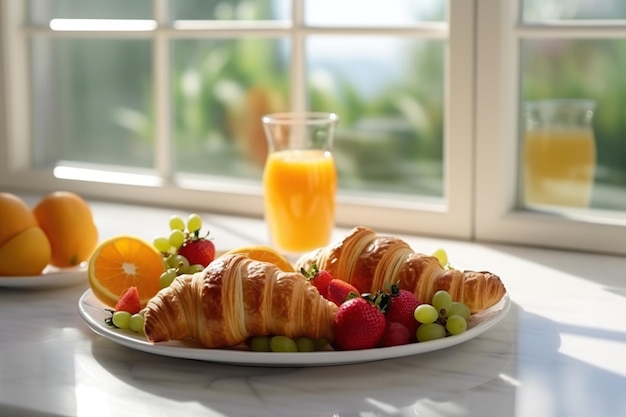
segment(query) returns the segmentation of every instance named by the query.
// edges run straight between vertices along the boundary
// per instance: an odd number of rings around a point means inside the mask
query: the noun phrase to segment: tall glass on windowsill
[[[262,122],[268,143],[268,153],[263,176],[265,217],[269,230],[271,243],[274,248],[284,254],[295,256],[328,244],[335,224],[335,201],[338,181],[335,163],[332,152],[335,128],[339,118],[335,113],[305,112],[301,113],[279,113],[262,116]]]
[[[588,207],[590,203],[595,175],[596,157],[596,147],[592,121],[595,105],[594,101],[585,99],[552,99],[526,102],[526,125],[523,158],[523,188],[524,204],[531,206],[536,205],[574,207]]]

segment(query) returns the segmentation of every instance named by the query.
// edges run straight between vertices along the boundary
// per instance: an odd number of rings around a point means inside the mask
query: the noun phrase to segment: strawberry
[[[340,350],[350,350],[367,349],[376,347],[385,330],[385,318],[382,312],[372,300],[362,297],[357,297],[344,302],[338,309],[334,321],[335,347]]]
[[[190,265],[195,265],[199,264],[206,268],[215,258],[215,247],[212,241],[205,238],[192,238],[185,241],[182,246],[178,250],[178,254],[183,256],[188,260]]]
[[[397,346],[407,344],[411,341],[412,337],[415,337],[415,334],[410,333],[409,329],[402,324],[394,321],[387,321],[384,333],[379,342],[379,346],[384,347]]]
[[[125,311],[134,314],[138,313],[141,309],[141,306],[138,291],[135,286],[131,286],[124,292],[118,301],[115,306],[114,311]]]
[[[411,292],[400,288],[394,284],[391,289],[391,299],[389,304],[385,313],[385,317],[388,322],[397,322],[403,324],[408,330],[412,339],[416,337],[416,333],[418,324],[414,316],[414,312],[416,308],[420,303],[416,296]]]
[[[326,298],[334,303],[339,306],[349,299],[354,298],[359,296],[358,290],[353,286],[347,282],[335,278],[330,281],[328,285],[328,293]]]
[[[315,264],[310,267],[309,271],[305,271],[302,267],[300,272],[308,279],[311,284],[315,286],[320,294],[325,298],[327,298],[328,290],[328,286],[330,282],[333,278],[329,272],[325,270],[319,270]]]

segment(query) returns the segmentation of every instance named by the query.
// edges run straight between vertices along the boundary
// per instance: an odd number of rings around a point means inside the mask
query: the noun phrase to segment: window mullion
[[[8,1],[1,4],[2,9],[2,25],[5,26],[3,53],[7,63],[4,68],[5,84],[6,109],[5,113],[6,131],[7,136],[6,145],[7,150],[2,161],[3,169],[7,169],[7,174],[26,169],[30,166],[31,145],[30,136],[30,103],[31,99],[29,77],[32,73],[29,69],[29,36],[25,36],[21,23],[25,21],[26,7],[23,3],[16,1]],[[22,138],[19,140],[9,140],[12,138]]]
[[[553,38],[584,39],[603,39],[607,38],[622,39],[626,38],[626,20],[602,22],[603,21],[569,21],[549,22],[540,24],[528,23],[518,24],[515,30],[516,35],[521,38],[549,39]]]
[[[476,28],[473,16],[475,12],[473,2],[455,2],[450,0],[448,4],[449,14],[448,45],[446,67],[446,90],[444,140],[444,168],[445,188],[444,193],[447,205],[446,221],[450,224],[452,230],[465,238],[471,238],[472,232],[473,171],[475,165],[473,152],[474,144],[474,113],[472,112],[475,92],[475,44],[474,35]]]
[[[511,1],[489,0],[478,0],[477,45],[476,150],[477,169],[476,180],[476,236],[480,240],[491,234],[491,230],[505,214],[513,210],[515,206],[517,189],[516,184],[518,162],[517,157],[517,121],[516,114],[519,80],[519,45],[514,39],[515,11]]]
[[[291,31],[292,35],[291,56],[291,107],[293,111],[303,111],[307,109],[306,76],[306,54],[305,49],[306,41],[306,37],[304,17],[304,0],[294,0],[292,10],[292,26]]]
[[[166,32],[160,29],[168,26],[168,12],[165,0],[153,0],[154,17],[157,23],[157,27],[153,44],[153,65],[154,105],[155,147],[155,163],[158,175],[166,181],[171,181],[174,176],[174,166],[172,158],[173,141],[171,123],[171,113],[170,64],[170,39]]]

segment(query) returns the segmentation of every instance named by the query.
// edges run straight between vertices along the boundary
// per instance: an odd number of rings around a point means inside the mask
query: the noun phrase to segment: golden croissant
[[[326,270],[334,277],[349,282],[362,293],[389,289],[391,285],[396,283],[402,288],[413,292],[420,302],[430,302],[435,292],[442,289],[447,290],[455,301],[463,302],[474,313],[495,305],[506,293],[505,287],[498,276],[489,272],[479,272],[444,269],[435,256],[416,253],[401,239],[389,236],[380,236],[370,228],[360,226],[355,228],[339,242],[302,255],[295,265],[297,271],[303,268],[307,271],[314,263],[320,269]]]
[[[282,335],[293,337],[306,336],[314,339],[323,338],[332,343],[333,338],[333,321],[337,308],[335,304],[323,298],[316,289],[300,272],[284,272],[272,264],[253,260],[241,254],[228,254],[217,259],[201,272],[191,275],[182,275],[176,278],[169,287],[164,288],[148,302],[145,313],[144,331],[147,338],[153,342],[173,340],[193,340],[208,348],[217,348],[233,346],[243,343],[251,336]]]

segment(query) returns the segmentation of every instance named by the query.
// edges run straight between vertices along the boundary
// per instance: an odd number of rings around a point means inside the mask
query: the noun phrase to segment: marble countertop
[[[78,313],[78,300],[88,288],[86,281],[56,288],[0,288],[0,416],[313,416],[318,417],[423,416],[501,416],[534,417],[626,415],[626,321],[624,314],[626,291],[626,258],[538,249],[401,236],[417,251],[428,252],[439,246],[445,247],[454,266],[464,269],[488,270],[502,276],[513,304],[506,318],[484,333],[469,341],[442,350],[400,358],[351,365],[285,368],[229,365],[161,356],[123,347],[90,331]],[[102,239],[124,233],[151,239],[167,227],[167,218],[176,211],[98,202],[91,202]],[[263,221],[201,213],[218,247],[225,249],[246,244],[267,243]],[[336,229],[337,238],[346,230]]]

